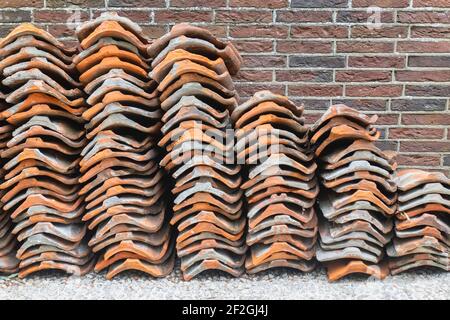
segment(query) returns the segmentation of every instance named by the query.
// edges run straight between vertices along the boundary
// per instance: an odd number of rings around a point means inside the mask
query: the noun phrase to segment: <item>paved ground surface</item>
[[[42,273],[23,280],[15,278],[0,280],[0,299],[445,299],[450,300],[450,273],[426,270],[406,273],[393,277],[389,277],[383,281],[368,279],[364,276],[354,275],[335,283],[329,283],[326,278],[325,271],[321,269],[312,273],[303,274],[288,270],[276,270],[253,276],[246,275],[242,278],[236,279],[227,276],[216,274],[203,275],[189,282],[182,281],[179,271],[174,272],[170,277],[163,279],[152,279],[141,274],[133,273],[123,274],[110,281],[105,280],[103,274],[90,274],[84,277],[69,277],[53,272]]]

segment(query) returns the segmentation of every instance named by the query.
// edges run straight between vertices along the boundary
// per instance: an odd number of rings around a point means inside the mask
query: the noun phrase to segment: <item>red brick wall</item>
[[[79,16],[82,21],[97,15],[103,10],[115,10],[141,24],[149,37],[157,37],[168,31],[170,24],[184,21],[197,23],[207,26],[218,36],[231,38],[244,55],[245,65],[237,79],[241,95],[245,97],[260,89],[270,89],[305,103],[309,121],[313,121],[329,104],[342,102],[368,112],[380,114],[379,124],[383,134],[382,147],[399,151],[399,163],[403,166],[423,166],[450,172],[450,110],[449,105],[450,85],[450,0],[213,0],[0,0],[0,36],[4,35],[17,23],[28,21],[44,26],[54,35],[72,41],[73,30],[65,23],[73,14],[72,8],[80,7]],[[368,17],[376,17],[367,10],[370,5],[381,8],[379,29],[367,23]]]

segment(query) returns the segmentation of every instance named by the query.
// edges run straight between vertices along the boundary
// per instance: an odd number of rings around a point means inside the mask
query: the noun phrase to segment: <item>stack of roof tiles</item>
[[[66,47],[47,32],[27,23],[16,28],[0,42],[0,274],[19,272],[20,278],[45,269],[55,269],[78,275],[107,269],[107,279],[127,270],[139,270],[158,278],[173,272],[176,247],[184,279],[189,280],[206,270],[219,270],[237,276],[282,266],[308,272],[315,267],[315,257],[327,266],[329,279],[336,280],[351,273],[364,273],[383,279],[390,271],[394,275],[413,268],[430,266],[449,271],[450,180],[441,173],[407,170],[397,171],[393,153],[381,151],[375,144],[380,134],[373,126],[377,120],[344,105],[333,105],[308,131],[304,125],[303,106],[297,106],[286,97],[262,90],[240,106],[231,76],[239,71],[243,59],[231,43],[221,41],[204,29],[183,23],[173,27],[171,32],[149,44],[140,27],[130,20],[113,13],[104,13],[76,29],[82,52]],[[173,178],[172,194],[168,193],[164,168]],[[316,170],[321,180],[320,196]]]
[[[76,67],[80,73],[80,80],[88,97],[89,108],[82,114],[86,122],[86,136],[89,141],[83,150],[80,165],[82,176],[79,181],[84,184],[79,193],[85,196],[86,210],[83,220],[88,222],[88,229],[95,231],[89,243],[94,252],[99,254],[99,260],[95,267],[96,271],[107,269],[107,278],[109,279],[126,270],[139,270],[155,277],[162,277],[172,272],[174,265],[173,241],[167,217],[164,184],[164,171],[158,167],[159,155],[157,143],[161,126],[159,106],[154,83],[147,77],[150,69],[146,51],[148,45],[140,27],[130,20],[112,13],[104,13],[99,17],[80,26],[76,31],[82,50],[74,60]]]
[[[314,256],[318,230],[318,222],[314,207],[319,190],[315,173],[317,167],[313,154],[308,147],[308,136],[302,115],[304,106],[297,106],[287,98],[267,91],[260,91],[249,100],[238,107],[232,115],[236,130],[237,142],[236,146],[237,160],[246,164],[248,178],[243,185],[248,206],[247,216],[249,224],[246,242],[250,247],[246,267],[248,273],[254,273],[276,267],[288,267],[303,271],[311,271],[315,266]]]
[[[396,186],[393,175],[396,166],[393,154],[383,152],[375,146],[374,142],[379,138],[380,133],[372,125],[376,122],[377,116],[368,117],[344,105],[334,105],[312,126],[311,143],[320,162],[320,175],[323,188],[317,204],[324,218],[319,225],[320,245],[317,251],[317,259],[327,265],[329,280],[335,280],[351,273],[366,273],[378,278],[384,278],[389,272],[386,263],[382,261],[386,244],[392,239],[393,225],[391,217],[395,214],[397,201]]]
[[[175,181],[175,186],[172,190],[174,200],[172,224],[178,225],[177,252],[181,260],[181,268],[184,279],[189,280],[205,270],[216,269],[237,276],[243,274],[246,247],[244,234],[246,221],[242,211],[242,192],[239,188],[241,183],[240,166],[236,165],[234,159],[233,139],[227,140],[227,128],[230,128],[230,114],[237,105],[237,96],[230,74],[235,74],[240,68],[241,58],[232,44],[223,42],[216,38],[206,30],[186,24],[180,24],[173,27],[171,32],[155,41],[148,49],[149,56],[153,59],[151,76],[158,84],[157,89],[164,114],[162,118],[164,124],[161,129],[164,136],[158,145],[166,149],[166,156],[160,163],[171,174]]]
[[[397,181],[399,192],[398,200],[399,204],[395,224],[395,237],[387,248],[387,254],[391,257],[389,261],[391,273],[394,275],[413,268],[429,266],[449,271],[450,262],[449,253],[449,247],[450,221],[448,217],[450,210],[450,179],[439,172],[428,172],[412,169],[402,170],[397,173]]]
[[[80,83],[76,81],[77,73],[71,59],[76,50],[68,49],[48,33],[29,24],[22,24],[0,41],[0,71],[8,105],[1,115],[14,129],[1,154],[5,162],[4,169],[6,174],[0,188],[5,191],[2,197],[3,208],[14,222],[14,228],[10,231],[21,243],[16,255],[20,262],[20,278],[44,269],[57,269],[73,274],[81,275],[91,271],[93,264],[93,256],[87,245],[86,227],[81,221],[81,217],[84,212],[83,198],[78,195],[79,188],[78,184],[80,153],[85,142],[83,121],[80,116],[84,109],[85,101]]]
[[[15,235],[11,233],[12,227],[12,223],[8,213],[3,208],[4,204],[0,201],[0,274],[7,274],[16,273],[18,270],[19,261],[16,257],[17,247],[17,241]],[[12,126],[6,122],[4,115],[0,113],[0,153],[7,148],[6,144],[10,140],[13,128]],[[5,98],[0,79],[0,112],[2,112],[8,108]],[[0,158],[0,184],[4,182],[5,171],[3,168],[4,160]],[[4,59],[6,53],[0,48],[0,59]],[[0,200],[6,192],[0,189]]]

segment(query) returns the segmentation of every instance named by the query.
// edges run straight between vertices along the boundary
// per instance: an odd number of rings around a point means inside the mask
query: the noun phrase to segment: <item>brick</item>
[[[274,47],[273,41],[269,40],[262,40],[258,41],[258,40],[253,41],[251,40],[241,41],[237,40],[239,41],[233,41],[233,43],[238,50],[242,53],[263,53],[261,52],[268,53],[272,51],[273,51]]]
[[[427,85],[407,85],[406,84],[405,95],[409,96],[438,97],[446,97],[450,96],[450,86],[446,85],[433,85],[429,84]]]
[[[151,7],[162,8],[166,6],[165,4],[165,0],[108,0],[108,6],[111,7],[134,7],[132,8]]]
[[[450,152],[450,141],[438,141],[418,140],[412,141],[400,141],[400,151],[405,152]]]
[[[314,124],[317,120],[319,120],[323,113],[324,112],[317,113],[319,112],[312,112],[314,113],[309,112],[304,114],[303,115],[305,119],[305,124],[310,125]]]
[[[446,155],[445,157],[444,155],[443,162],[444,166],[450,166],[450,155]]]
[[[312,124],[316,122],[322,116],[323,112],[318,113],[316,112],[312,113],[305,113],[304,116],[305,120],[305,124],[311,125]]]
[[[398,13],[397,21],[401,23],[419,23],[423,24],[432,23],[450,23],[450,12],[444,12],[422,11],[419,12],[417,11],[403,12],[403,11]]]
[[[450,51],[450,42],[446,41],[438,42],[440,41],[399,41],[397,45],[397,52],[420,53],[446,53]]]
[[[146,24],[150,22],[151,22],[151,11],[149,10],[122,10],[121,12],[120,10],[120,15],[128,18],[139,24]],[[99,16],[104,12],[108,10],[102,9],[92,9],[92,17],[95,18]]]
[[[232,78],[236,81],[247,82],[271,82],[273,79],[273,73],[271,70],[267,71],[261,70],[240,70],[238,74]]]
[[[413,7],[433,7],[450,8],[450,3],[447,1],[449,0],[413,0]]]
[[[103,1],[95,0],[47,0],[46,3],[46,7],[49,8],[61,8],[74,7],[72,6],[83,8],[100,8],[104,7],[104,5]]]
[[[54,37],[59,38],[64,38],[75,37],[75,29],[71,26],[64,24],[56,24],[52,25],[48,25],[48,32],[52,34]]]
[[[404,8],[409,6],[409,0],[353,0],[352,2],[352,6],[353,8],[364,7],[372,7],[391,8]]]
[[[296,8],[328,8],[332,7],[337,8],[342,8],[347,7],[349,1],[345,0],[292,0],[291,3],[291,7]]]
[[[285,85],[277,84],[262,84],[258,83],[250,84],[244,84],[236,83],[236,88],[239,95],[244,98],[253,96],[256,92],[263,90],[269,90],[277,94],[285,95]]]
[[[329,68],[345,68],[345,57],[341,56],[312,56],[300,55],[298,56],[293,56],[289,57],[289,67],[308,67]]]
[[[13,27],[14,28],[16,27],[20,24],[16,24],[14,25],[0,25],[0,37],[4,37],[10,33]]]
[[[396,111],[441,111],[445,110],[447,101],[444,99],[395,99],[391,101],[391,110]]]
[[[328,99],[318,99],[298,98],[292,98],[291,100],[297,105],[302,105],[302,104],[309,110],[327,110],[330,105],[330,100]]]
[[[403,68],[405,65],[405,57],[401,56],[350,56],[348,59],[348,67],[351,68]]]
[[[442,139],[445,133],[444,129],[426,128],[389,128],[389,138],[394,139]]]
[[[47,23],[50,21],[53,23],[65,23],[69,21],[73,22],[73,18],[74,13],[70,11],[66,10],[35,10],[33,14],[35,22],[42,23]],[[89,20],[89,11],[80,11],[79,17],[81,22]]]
[[[187,11],[162,10],[154,12],[154,19],[156,23],[168,23],[191,22],[212,22],[213,16],[212,12],[210,11],[191,10]]]
[[[416,82],[445,82],[450,81],[450,70],[418,71],[413,71],[409,70],[405,71],[401,70],[397,70],[395,73],[395,77],[397,81]]]
[[[227,26],[218,25],[214,24],[210,24],[208,25],[202,24],[202,28],[204,28],[210,32],[216,37],[221,38],[223,39],[228,38],[227,33]]]
[[[250,68],[265,68],[282,67],[286,67],[287,59],[285,56],[273,55],[245,55],[243,56],[244,60],[244,66]]]
[[[346,11],[342,10],[344,11],[339,11],[337,12],[336,21],[340,23],[364,23],[368,22],[368,20],[373,14],[366,11]],[[380,22],[383,23],[390,23],[394,22],[394,13],[392,12],[387,12],[385,11],[380,13]]]
[[[272,11],[250,10],[217,10],[216,12],[215,21],[218,23],[268,23],[272,22]]]
[[[344,104],[355,109],[363,111],[385,111],[387,110],[387,106],[388,100],[386,99],[333,99],[332,102],[334,104]]]
[[[309,53],[307,54],[316,53],[332,53],[332,42],[328,41],[323,41],[301,40],[278,40],[277,43],[277,51],[281,53]]]
[[[343,87],[339,85],[306,85],[288,85],[288,95],[299,96],[310,96],[325,97],[329,97],[342,96],[343,92]]]
[[[336,71],[336,82],[367,82],[371,81],[378,82],[385,82],[391,80],[391,71],[386,71],[352,70],[346,70],[344,71]]]
[[[382,140],[386,140],[387,134],[387,128],[382,127],[378,126],[376,126],[379,133],[380,133],[380,138],[378,139]]]
[[[143,32],[145,36],[151,39],[158,38],[165,34],[166,32],[166,28],[163,26],[156,25],[152,25],[150,26],[142,26]]]
[[[0,24],[0,37],[4,37],[8,35],[11,31],[14,28],[20,25],[19,24],[18,22],[17,24],[13,24],[3,25]]]
[[[394,42],[357,41],[358,40],[349,41],[343,40],[345,41],[336,41],[336,52],[341,53],[392,53],[394,50]]]
[[[0,8],[16,8],[33,7],[37,7],[39,8],[44,6],[44,0],[3,0],[1,1],[0,2]]]
[[[405,125],[450,125],[450,114],[446,114],[440,113],[438,114],[402,114],[401,122]]]
[[[288,26],[273,26],[269,25],[263,26],[243,25],[238,27],[230,27],[229,33],[231,37],[238,38],[286,38],[288,33]]]
[[[440,164],[440,156],[438,155],[427,155],[407,154],[399,154],[396,159],[398,164],[398,165],[407,166],[439,166]]]
[[[30,22],[31,20],[31,11],[27,10],[4,10],[0,11],[0,23],[13,23]]]
[[[400,118],[399,114],[389,113],[377,113],[378,117],[377,124],[380,125],[386,125],[384,126],[391,125],[398,125],[399,123]]]
[[[402,85],[347,85],[345,92],[346,96],[361,97],[396,97],[401,96],[402,92]]]
[[[289,6],[289,1],[287,0],[274,0],[263,2],[265,1],[255,0],[229,0],[229,7],[248,7],[265,8],[269,8],[273,9],[278,8],[285,8]]]
[[[351,26],[351,37],[354,38],[406,38],[408,33],[408,26],[384,26],[378,29],[374,28],[370,29],[366,26]]]
[[[399,143],[400,142],[394,141],[389,141],[383,140],[385,141],[379,140],[375,142],[375,145],[382,150],[385,151],[389,150],[393,151],[397,151]]]
[[[416,38],[450,38],[450,27],[439,27],[417,26],[412,26],[411,29],[411,37]]]
[[[206,2],[203,0],[171,0],[170,2],[170,6],[173,7],[179,8],[194,7],[206,7],[213,8],[226,7],[226,0],[209,0]]]
[[[291,26],[291,36],[295,38],[348,38],[348,28],[345,26]]]
[[[306,70],[276,70],[276,81],[283,82],[332,82],[333,78],[333,70],[316,70],[312,71]]]
[[[411,67],[441,67],[446,68],[450,66],[450,57],[448,56],[409,56],[408,61],[408,66]]]
[[[332,17],[332,11],[294,11],[290,10],[291,11],[285,11],[277,11],[276,18],[276,22],[297,23],[317,22],[319,23],[332,22],[333,18]]]

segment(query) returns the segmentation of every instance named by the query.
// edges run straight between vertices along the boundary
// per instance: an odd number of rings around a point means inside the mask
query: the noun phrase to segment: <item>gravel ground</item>
[[[246,275],[241,278],[237,279],[218,273],[211,273],[202,275],[189,282],[181,280],[180,270],[175,271],[170,277],[162,279],[153,279],[142,274],[132,272],[120,275],[111,281],[105,280],[103,274],[92,273],[84,277],[66,276],[53,272],[41,273],[22,280],[15,278],[0,280],[0,299],[160,299],[441,299],[450,300],[450,273],[428,270],[414,271],[387,278],[382,281],[370,279],[362,275],[353,275],[334,283],[328,283],[324,269],[320,269],[314,272],[306,274],[299,273],[289,270],[273,270],[257,275],[250,276]]]

